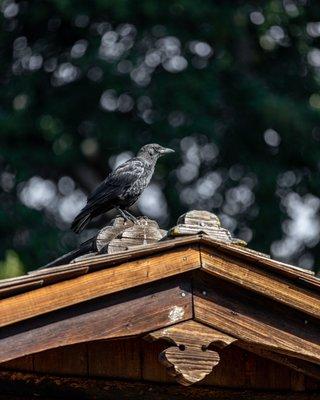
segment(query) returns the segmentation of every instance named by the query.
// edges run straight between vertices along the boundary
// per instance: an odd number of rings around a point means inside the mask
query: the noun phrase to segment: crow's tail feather
[[[68,253],[45,265],[45,266],[38,268],[38,270],[40,270],[53,267],[70,263],[73,260],[80,256],[94,252],[97,250],[96,245],[96,237],[94,237],[81,244],[79,248]]]
[[[71,228],[75,233],[79,233],[82,232],[85,227],[91,220],[91,215],[86,213],[82,213],[82,211],[74,220],[71,226]]]

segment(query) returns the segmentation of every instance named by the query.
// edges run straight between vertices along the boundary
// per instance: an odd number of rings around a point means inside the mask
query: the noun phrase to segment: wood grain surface
[[[200,267],[200,256],[197,250],[190,248],[188,249],[173,251],[161,255],[151,256],[145,259],[129,262],[113,267],[94,272],[25,293],[6,299],[0,300],[0,327],[1,327],[46,313],[105,295],[113,293],[144,284],[149,283],[198,268]]]
[[[206,274],[197,274],[194,284],[194,307],[195,319],[233,336],[246,343],[259,345],[269,350],[285,354],[316,363],[320,364],[320,322],[310,317],[307,321],[305,314],[298,312],[269,299],[244,289],[232,283],[227,282],[222,279],[211,277]]]
[[[168,373],[173,376],[182,385],[187,386],[200,381],[211,372],[214,367],[219,363],[220,359],[219,355],[216,351],[208,350],[209,345],[213,343],[222,348],[236,341],[236,339],[192,320],[187,321],[149,333],[145,338],[147,340],[153,340],[164,339],[176,345],[163,350],[159,355],[160,362],[168,368]]]
[[[38,372],[42,374],[52,374],[68,376],[80,375],[86,379],[90,377],[113,378],[142,380],[150,382],[175,383],[174,378],[168,375],[166,367],[159,362],[159,354],[168,347],[168,342],[161,339],[151,342],[147,342],[138,337],[112,340],[104,340],[62,347],[23,357],[0,365],[1,370]],[[309,377],[284,365],[259,355],[247,350],[238,347],[238,341],[222,349],[219,349],[220,361],[209,375],[198,384],[207,386],[248,390],[252,389],[263,390],[316,390],[320,388],[320,382]],[[213,345],[208,349],[215,350]]]
[[[277,301],[295,308],[315,317],[320,318],[320,295],[298,286],[291,282],[277,276],[266,272],[253,266],[252,263],[245,263],[214,252],[207,252],[202,250],[201,255],[202,265],[202,269],[209,274],[231,281],[241,286],[276,300]]]
[[[0,334],[0,362],[11,360],[15,358],[49,349],[72,344],[102,339],[130,336],[142,334],[155,329],[192,318],[192,296],[189,280],[182,277],[178,277],[145,286],[139,287],[117,295],[107,296],[34,319],[1,329]]]

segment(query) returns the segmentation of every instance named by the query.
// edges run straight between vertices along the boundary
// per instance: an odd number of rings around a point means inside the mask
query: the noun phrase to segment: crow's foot
[[[122,210],[121,208],[117,208],[123,218],[127,221],[133,222],[135,224],[140,224],[139,220],[134,216],[126,210]]]
[[[131,221],[136,224],[140,224],[140,221],[133,215],[128,211],[127,210],[123,210],[124,212]]]

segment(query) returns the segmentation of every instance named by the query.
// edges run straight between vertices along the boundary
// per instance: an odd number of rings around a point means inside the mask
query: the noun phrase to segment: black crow
[[[174,150],[163,147],[157,144],[147,144],[141,148],[136,157],[132,158],[116,168],[113,172],[109,174],[105,180],[89,195],[86,206],[79,213],[74,220],[71,227],[74,232],[80,233],[91,220],[93,218],[115,208],[119,211],[124,218],[133,220],[135,222],[137,221],[135,217],[129,213],[126,209],[134,204],[142,193],[149,183],[153,174],[158,158],[166,154],[174,152]]]

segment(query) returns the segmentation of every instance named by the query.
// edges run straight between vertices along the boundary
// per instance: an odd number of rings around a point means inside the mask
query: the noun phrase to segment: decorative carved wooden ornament
[[[83,260],[99,254],[112,254],[121,252],[149,244],[158,242],[166,235],[167,231],[160,229],[156,221],[151,220],[145,217],[138,218],[138,223],[134,224],[132,221],[127,221],[122,217],[116,217],[110,224],[98,231],[97,235],[91,239],[92,243],[92,251],[79,257],[75,258],[72,262],[75,262]]]
[[[237,245],[242,246],[246,246],[246,242],[240,239],[233,238],[231,234],[228,230],[221,227],[220,221],[218,217],[214,214],[207,211],[199,210],[194,210],[186,213],[182,215],[178,218],[177,225],[169,230],[168,235],[174,237],[178,236],[191,235],[203,233],[211,237],[216,240],[224,243]]]
[[[146,340],[151,341],[161,339],[167,340],[175,345],[164,350],[159,356],[159,361],[167,367],[169,374],[175,377],[176,381],[185,386],[188,386],[205,378],[220,361],[220,357],[218,352],[208,349],[209,345],[214,344],[217,348],[222,348],[236,341],[237,339],[201,324],[194,321],[186,321],[163,329],[152,332],[145,337]]]
[[[162,239],[167,232],[161,229],[160,229],[156,221],[151,220],[145,217],[138,218],[138,222],[129,227],[120,231],[118,235],[110,241],[108,243],[103,250],[109,254],[112,254],[135,248],[138,246],[144,246],[148,244],[155,243]],[[120,217],[115,220],[115,224],[120,218]],[[123,222],[125,224],[127,223]]]

